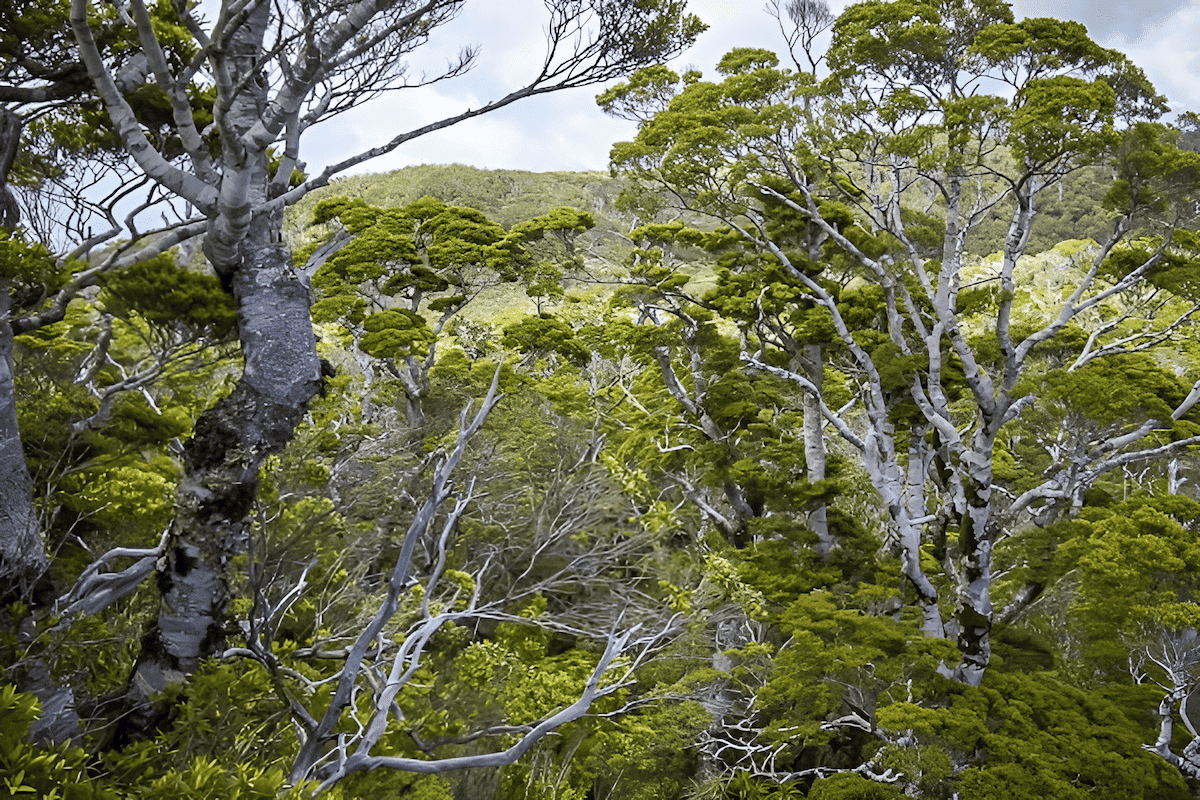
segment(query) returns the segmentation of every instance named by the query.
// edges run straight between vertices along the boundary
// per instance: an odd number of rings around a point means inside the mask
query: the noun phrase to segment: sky
[[[310,174],[331,162],[385,142],[394,135],[480,105],[526,83],[539,65],[544,52],[545,10],[540,0],[476,0],[467,3],[462,16],[435,32],[431,40],[410,57],[410,75],[434,74],[466,44],[481,47],[479,62],[468,75],[428,87],[391,93],[374,99],[319,126],[306,135],[303,150]],[[483,168],[552,171],[606,170],[612,143],[629,139],[636,133],[634,124],[605,117],[593,101],[601,86],[566,91],[520,101],[505,109],[408,142],[394,152],[360,166],[356,172],[381,172],[413,164],[460,163]],[[1200,110],[1200,0],[1010,0],[1016,17],[1050,16],[1082,22],[1099,45],[1120,50],[1140,66],[1176,111]],[[762,47],[782,52],[785,46],[775,20],[765,12],[765,0],[689,0],[688,8],[710,26],[694,46],[670,64],[677,71],[693,67],[710,76],[718,59],[732,47]],[[830,0],[835,13],[845,7],[849,0]]]

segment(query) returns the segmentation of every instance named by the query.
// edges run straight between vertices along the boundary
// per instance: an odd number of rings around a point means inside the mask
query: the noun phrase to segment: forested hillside
[[[0,776],[2,796],[63,798],[282,798],[564,799],[1187,798],[1200,794],[1200,463],[1200,156],[1195,115],[1172,118],[1140,69],[1066,20],[1016,20],[1005,2],[869,0],[834,16],[822,2],[771,3],[784,36],[778,52],[736,48],[705,74],[662,67],[703,28],[674,1],[551,3],[543,72],[472,116],[556,89],[603,84],[599,107],[638,124],[634,139],[613,145],[610,173],[524,172],[442,164],[337,178],[378,151],[308,173],[298,145],[308,126],[412,78],[394,62],[459,13],[461,2],[230,3],[212,20],[188,4],[132,0],[120,7],[15,2],[23,28],[0,43],[0,439]],[[438,78],[450,80],[473,62],[468,50]]]

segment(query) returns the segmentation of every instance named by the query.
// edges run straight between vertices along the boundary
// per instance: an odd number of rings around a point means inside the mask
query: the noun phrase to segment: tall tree
[[[62,7],[39,8],[28,2],[5,3],[5,18],[12,21],[0,35],[0,230],[3,236],[4,255],[0,267],[0,574],[24,584],[45,566],[46,560],[32,498],[32,485],[21,444],[17,420],[12,368],[12,285],[24,272],[46,270],[49,255],[44,249],[27,243],[17,229],[21,221],[20,205],[8,183],[19,152],[26,121],[20,109],[31,104],[44,105],[76,97],[90,88],[81,63],[63,45],[62,26],[53,24],[57,12],[61,22]]]
[[[309,314],[309,292],[293,268],[291,254],[281,237],[283,210],[336,174],[425,134],[544,93],[601,82],[674,55],[691,42],[703,27],[697,18],[684,14],[681,0],[549,1],[546,58],[530,81],[502,97],[456,115],[400,133],[384,144],[345,159],[292,186],[292,174],[301,167],[301,137],[314,125],[383,92],[453,77],[470,69],[477,51],[465,48],[440,75],[410,82],[403,57],[427,42],[432,32],[462,12],[464,0],[357,0],[353,2],[222,2],[210,20],[201,16],[201,7],[171,3],[171,35],[183,37],[191,48],[183,58],[172,58],[144,0],[132,0],[126,7],[153,83],[165,96],[171,136],[157,146],[148,137],[103,59],[93,30],[94,8],[90,0],[71,0],[71,22],[85,64],[125,149],[147,178],[199,212],[206,222],[203,253],[236,298],[244,367],[234,391],[201,416],[185,449],[185,472],[177,498],[178,510],[157,575],[163,603],[133,676],[131,690],[137,703],[177,682],[222,644],[228,595],[227,566],[246,536],[247,516],[255,499],[260,464],[287,443],[322,379]],[[193,113],[190,97],[201,90],[213,93],[211,124]]]
[[[10,591],[21,593],[45,570],[46,558],[26,460],[21,444],[13,385],[13,337],[62,320],[68,304],[107,272],[151,259],[198,233],[201,227],[172,224],[151,232],[117,223],[118,205],[134,203],[145,181],[131,180],[118,146],[88,103],[94,91],[67,24],[68,1],[8,0],[0,9],[7,22],[0,34],[0,250],[0,453],[0,572],[7,577]],[[109,13],[96,21],[100,34],[97,52],[117,75],[123,92],[145,95],[144,75],[130,54],[128,38],[116,15]],[[146,120],[147,97],[136,100],[140,119]],[[124,229],[127,238],[114,246],[110,242]],[[148,247],[142,236],[155,234]]]
[[[500,282],[521,279],[532,292],[553,292],[563,272],[544,253],[550,243],[560,244],[566,252],[565,261],[573,257],[574,237],[595,225],[589,214],[564,207],[519,223],[508,232],[475,208],[448,205],[428,196],[395,210],[369,206],[360,200],[336,197],[319,201],[314,211],[313,224],[328,223],[334,230],[314,248],[304,265],[318,298],[312,313],[317,322],[341,322],[353,340],[353,350],[369,375],[374,372],[368,357],[379,359],[386,373],[401,383],[409,423],[419,437],[427,419],[423,404],[429,390],[429,372],[436,360],[438,339],[447,324],[485,288]],[[431,326],[421,314],[425,312],[438,315]]]
[[[1178,150],[1172,130],[1151,121],[1165,108],[1142,74],[1122,54],[1094,45],[1080,24],[1049,19],[1015,20],[1006,2],[869,1],[849,7],[833,25],[829,79],[781,68],[774,53],[735,49],[719,63],[720,83],[660,75],[656,93],[639,92],[637,77],[600,98],[605,107],[634,106],[643,118],[636,141],[614,147],[613,166],[661,188],[679,205],[715,216],[786,271],[825,318],[867,418],[861,425],[830,406],[820,385],[776,355],[767,337],[746,358],[753,366],[787,376],[819,400],[825,421],[857,451],[892,523],[892,536],[930,636],[957,636],[962,662],[946,670],[967,684],[980,682],[990,657],[992,550],[997,538],[1026,511],[1061,503],[1078,507],[1089,482],[1125,463],[1170,454],[1198,441],[1181,427],[1166,443],[1146,439],[1157,426],[1175,424],[1189,409],[1135,422],[1009,504],[997,492],[993,467],[997,438],[1035,399],[1020,388],[1037,352],[1090,312],[1156,282],[1165,259],[1190,258],[1174,232],[1195,215],[1196,155]],[[1031,314],[1021,307],[1024,258],[1041,193],[1081,166],[1107,164],[1115,177],[1105,200],[1114,222],[1050,314]],[[821,261],[833,255],[794,247],[774,227],[773,204],[793,210],[814,238],[848,255],[860,285],[839,286],[823,278]],[[1009,229],[995,267],[976,266],[963,256],[972,233],[991,215],[1004,215]],[[1146,345],[1109,328],[1077,351],[1078,365]],[[947,622],[922,546],[931,540],[956,596],[953,617]],[[1127,241],[1135,230],[1152,237],[1148,246]],[[1180,328],[1158,319],[1168,334]]]

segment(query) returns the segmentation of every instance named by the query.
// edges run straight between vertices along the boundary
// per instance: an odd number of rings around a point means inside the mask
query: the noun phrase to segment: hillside
[[[460,164],[436,165],[426,164],[383,173],[370,173],[337,179],[329,186],[311,194],[289,211],[284,233],[295,250],[330,233],[326,225],[310,225],[314,207],[323,199],[341,196],[360,199],[368,204],[385,208],[400,207],[427,195],[448,204],[475,208],[506,228],[564,205],[591,213],[597,226],[580,237],[579,248],[587,269],[563,277],[568,299],[606,299],[626,274],[619,266],[634,246],[627,232],[646,221],[634,210],[622,207],[619,197],[627,181],[601,172],[534,172],[514,170],[486,170]],[[1059,243],[1101,236],[1108,222],[1100,201],[1104,185],[1094,170],[1069,175],[1055,190],[1044,194],[1028,252],[1028,270],[1053,271],[1059,257],[1049,254]],[[484,288],[463,313],[464,319],[501,326],[537,310],[522,287],[509,282]],[[1011,210],[1004,204],[970,236],[966,253],[980,260],[980,268],[1002,248]],[[688,290],[696,297],[716,283],[712,259],[700,250],[683,250],[687,263],[676,268],[692,276]],[[691,226],[712,229],[714,221],[697,215],[681,215]],[[664,222],[681,216],[676,212],[662,212],[655,221]]]
[[[602,253],[620,250],[624,235],[637,221],[634,214],[617,209],[617,200],[624,183],[601,172],[534,172],[511,170],[485,170],[459,164],[413,166],[385,173],[373,173],[337,179],[327,187],[312,193],[290,210],[285,230],[291,235],[298,236],[311,220],[312,210],[322,199],[337,196],[360,198],[368,204],[383,207],[403,206],[425,196],[433,197],[448,204],[476,208],[507,229],[520,222],[545,213],[556,207],[566,206],[590,212],[598,225],[586,237],[587,248]]]
[[[313,207],[324,198],[336,196],[357,197],[372,205],[396,208],[428,195],[449,204],[476,208],[506,228],[562,205],[591,212],[598,225],[585,239],[592,252],[618,258],[629,245],[623,234],[642,222],[634,212],[619,207],[618,198],[626,182],[602,172],[534,172],[514,170],[486,170],[460,164],[436,165],[426,164],[383,173],[371,173],[336,179],[330,186],[314,192],[289,210],[285,232],[298,239],[311,218]],[[1094,238],[1105,232],[1110,220],[1101,203],[1106,186],[1102,175],[1093,169],[1070,174],[1053,190],[1040,195],[1039,219],[1028,248],[1030,255],[1044,252],[1064,240]],[[985,256],[1000,250],[1008,226],[1009,206],[1004,204],[972,234],[967,250],[973,255]],[[705,221],[698,218],[688,221],[705,228]]]

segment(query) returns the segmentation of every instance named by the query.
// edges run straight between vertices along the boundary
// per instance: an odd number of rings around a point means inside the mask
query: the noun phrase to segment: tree
[[[19,111],[32,107],[41,113],[64,102],[71,102],[88,93],[91,87],[83,65],[68,47],[68,36],[64,34],[66,3],[34,3],[27,0],[11,0],[3,5],[4,17],[12,22],[0,36],[0,101],[5,105],[0,110],[0,226],[12,229],[20,224],[20,208],[9,183],[21,144],[27,118]]]
[[[25,584],[34,580],[47,564],[39,523],[33,503],[33,487],[24,456],[17,417],[12,354],[12,329],[10,321],[11,285],[14,278],[32,268],[54,272],[53,258],[44,249],[29,245],[18,235],[6,230],[0,243],[0,396],[0,494],[4,499],[0,504],[0,570],[17,584]]]
[[[4,249],[0,269],[0,487],[0,573],[7,575],[14,596],[21,596],[43,576],[47,563],[28,467],[21,447],[13,382],[13,338],[62,321],[68,304],[108,272],[151,260],[198,233],[201,227],[167,223],[163,229],[143,231],[130,224],[126,241],[110,244],[123,228],[117,221],[118,205],[132,202],[144,185],[131,178],[103,121],[88,105],[92,86],[66,25],[68,3],[33,3],[18,0],[4,4],[4,14],[11,22],[0,36],[0,246]],[[146,119],[147,91],[135,59],[128,58],[128,39],[115,15],[107,14],[96,21],[101,32],[98,52],[134,101],[141,121]],[[108,386],[110,398],[122,390]],[[157,13],[151,24],[162,22]],[[151,189],[147,205],[155,199]]]
[[[224,641],[230,558],[242,546],[263,460],[286,445],[322,379],[309,313],[309,292],[294,270],[281,234],[283,210],[336,174],[420,136],[543,93],[605,81],[670,56],[689,44],[703,27],[674,0],[584,3],[566,0],[549,2],[547,54],[537,74],[525,85],[478,108],[399,134],[383,145],[349,157],[312,176],[302,176],[301,138],[310,127],[378,94],[462,74],[474,61],[474,50],[464,49],[440,75],[410,81],[402,58],[427,41],[432,31],[461,12],[463,0],[361,0],[351,3],[222,3],[212,20],[203,18],[198,7],[159,4],[171,18],[170,34],[187,42],[186,55],[173,58],[151,20],[152,7],[139,0],[127,6],[148,71],[166,100],[163,117],[170,136],[151,142],[100,53],[89,0],[72,0],[70,17],[84,63],[124,148],[147,179],[196,212],[195,221],[204,226],[203,252],[236,299],[244,368],[233,392],[200,416],[184,451],[185,470],[176,501],[178,510],[158,570],[163,602],[131,681],[131,700],[138,706],[194,670],[202,659],[218,651]],[[212,94],[211,124],[194,111],[190,97],[203,91]]]
[[[474,208],[447,205],[429,196],[395,210],[372,207],[360,200],[336,197],[321,200],[314,209],[313,224],[327,224],[334,229],[324,240],[310,244],[311,254],[304,265],[318,298],[312,311],[315,322],[339,322],[350,336],[352,353],[377,359],[388,374],[400,382],[405,398],[405,411],[415,436],[420,436],[427,420],[423,402],[429,390],[429,371],[435,364],[441,332],[482,290],[497,283],[521,280],[533,292],[563,293],[559,280],[563,274],[554,261],[574,261],[574,238],[594,225],[588,214],[563,207],[513,226],[509,232]],[[566,252],[552,261],[555,244]],[[436,315],[431,325],[424,314]]]
[[[661,188],[674,204],[714,216],[786,271],[825,318],[866,418],[859,422],[826,402],[822,388],[780,356],[768,336],[760,336],[745,357],[750,366],[787,377],[819,400],[825,421],[858,452],[890,520],[906,583],[914,590],[928,636],[956,635],[962,661],[947,671],[966,683],[979,684],[991,656],[993,545],[1026,512],[1063,502],[1078,507],[1089,482],[1124,463],[1160,457],[1200,442],[1180,420],[1188,406],[1135,423],[1061,467],[1086,479],[1065,484],[1060,472],[1006,504],[993,473],[997,438],[1035,399],[1018,388],[1042,349],[1059,344],[1073,321],[1155,282],[1163,261],[1191,250],[1175,232],[1195,215],[1196,155],[1177,149],[1175,132],[1152,121],[1164,108],[1141,72],[1118,53],[1095,46],[1077,23],[1032,18],[1016,23],[1006,3],[871,2],[851,6],[834,23],[827,80],[781,68],[774,53],[735,49],[719,63],[720,83],[660,74],[652,97],[640,91],[637,77],[601,96],[601,106],[637,105],[643,118],[636,140],[613,148],[613,167]],[[1078,278],[1046,314],[1023,315],[1021,270],[1041,193],[1075,170],[1102,162],[1115,174],[1105,201],[1114,222],[1107,236],[1088,251]],[[967,243],[980,223],[995,214],[1008,220],[996,265],[976,266],[963,257]],[[1092,345],[1075,350],[1080,365],[1148,345],[1102,329]],[[790,208],[818,249],[794,249],[773,230],[771,206]],[[956,597],[953,617],[946,623],[922,547],[930,541]],[[858,286],[826,280],[823,270],[840,253],[851,262]],[[1147,442],[1153,429],[1173,425],[1167,442]],[[1160,332],[1177,332],[1174,317],[1150,324]],[[1149,247],[1129,240],[1135,230],[1151,236]],[[1187,326],[1190,299],[1178,318]]]
[[[24,458],[17,421],[12,368],[13,282],[23,277],[37,278],[58,272],[47,249],[28,243],[17,229],[21,221],[20,206],[9,184],[20,149],[26,118],[17,110],[32,104],[45,105],[76,98],[91,88],[81,64],[63,45],[60,5],[47,9],[27,2],[5,3],[4,15],[13,22],[0,37],[0,158],[0,234],[4,251],[0,262],[0,455],[0,572],[19,586],[34,581],[47,564],[32,495],[32,484]]]
[[[678,484],[678,489],[734,547],[744,547],[782,521],[767,518],[806,510],[821,553],[826,555],[834,545],[825,516],[826,499],[837,491],[824,468],[824,447],[810,448],[808,435],[798,444],[783,432],[797,423],[783,396],[794,392],[772,375],[745,376],[737,368],[738,340],[720,334],[716,314],[735,319],[734,309],[759,292],[754,287],[728,280],[728,272],[718,272],[718,287],[699,297],[689,293],[684,253],[700,244],[719,251],[729,245],[728,236],[708,235],[677,222],[641,226],[630,233],[637,246],[628,257],[629,284],[618,291],[612,304],[635,306],[640,325],[610,326],[608,347],[621,343],[629,353],[652,369],[641,375],[630,387],[657,392],[639,397],[626,388],[632,406],[627,431],[614,431],[618,455],[633,468]],[[678,416],[666,411],[678,403]]]

